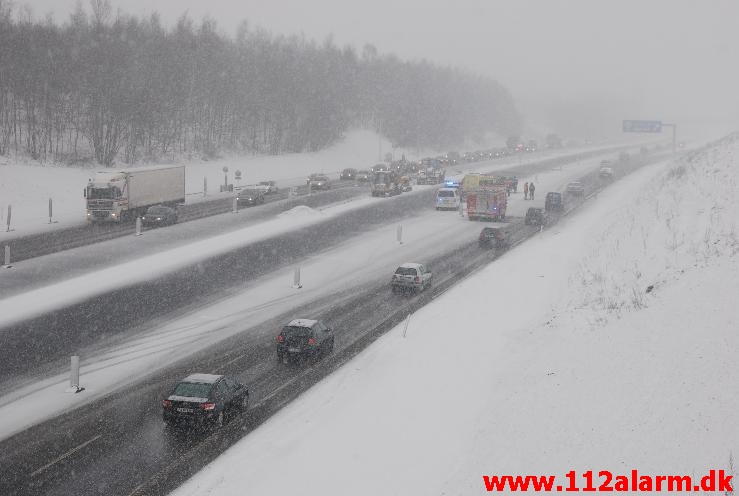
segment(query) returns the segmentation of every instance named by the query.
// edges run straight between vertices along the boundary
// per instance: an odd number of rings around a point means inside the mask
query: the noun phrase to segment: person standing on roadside
[[[528,198],[529,187],[528,182],[525,182],[524,185],[523,189],[524,193],[524,199],[527,200]]]
[[[532,200],[534,200],[535,187],[533,182],[529,184],[529,189],[528,187],[529,193],[529,198]]]

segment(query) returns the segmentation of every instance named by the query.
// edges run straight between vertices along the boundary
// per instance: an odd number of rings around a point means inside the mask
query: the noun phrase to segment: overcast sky
[[[305,35],[321,40],[331,34],[337,44],[351,44],[359,48],[368,42],[380,50],[413,59],[423,58],[480,72],[502,82],[512,93],[532,130],[546,131],[552,128],[619,130],[621,119],[638,118],[677,121],[683,130],[692,132],[713,126],[720,129],[739,128],[739,2],[735,0],[269,0],[111,0],[114,6],[130,14],[146,15],[157,10],[169,26],[187,10],[191,18],[213,17],[226,34],[233,34],[241,19],[276,33]],[[29,3],[38,18],[51,11],[57,21],[66,21],[77,0],[33,0]]]

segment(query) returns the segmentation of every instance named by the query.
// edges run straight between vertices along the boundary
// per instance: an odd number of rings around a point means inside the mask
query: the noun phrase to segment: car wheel
[[[328,343],[327,347],[327,351],[328,353],[332,353],[334,348],[334,339],[332,338]]]
[[[218,428],[222,428],[224,423],[224,414],[223,410],[220,412],[219,412],[218,416],[215,421],[215,426]]]

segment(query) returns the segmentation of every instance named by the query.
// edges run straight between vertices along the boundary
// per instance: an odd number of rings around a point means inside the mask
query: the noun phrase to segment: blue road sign
[[[652,133],[660,133],[662,130],[662,121],[632,120],[623,120],[623,132]]]

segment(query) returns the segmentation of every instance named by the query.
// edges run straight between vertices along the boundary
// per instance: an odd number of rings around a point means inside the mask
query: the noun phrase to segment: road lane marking
[[[61,461],[76,452],[98,439],[103,435],[101,434],[94,437],[72,449],[55,459],[31,473],[29,477],[33,477],[44,471],[53,465]]]

